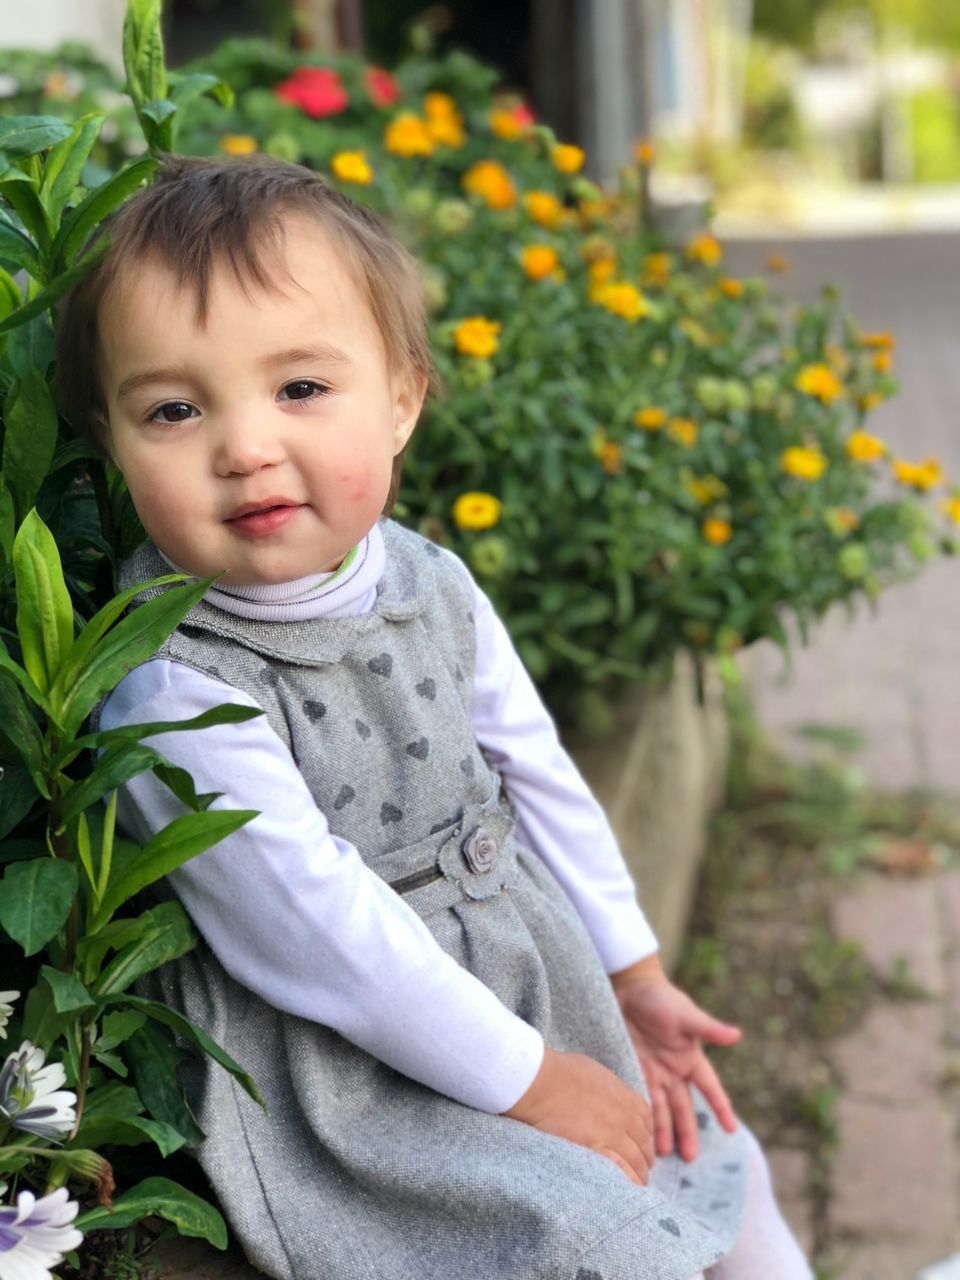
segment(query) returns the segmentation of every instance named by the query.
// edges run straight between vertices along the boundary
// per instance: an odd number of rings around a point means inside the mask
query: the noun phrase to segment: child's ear
[[[394,454],[398,454],[406,445],[416,425],[427,390],[428,380],[424,374],[409,372],[398,378],[395,384],[394,419]]]

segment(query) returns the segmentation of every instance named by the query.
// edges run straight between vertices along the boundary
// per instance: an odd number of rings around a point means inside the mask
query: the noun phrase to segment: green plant
[[[105,115],[90,111],[71,123],[48,116],[6,117],[0,121],[0,376],[3,436],[0,482],[0,637],[0,922],[5,980],[18,985],[0,999],[0,1032],[8,1021],[18,1046],[0,1069],[0,1174],[15,1192],[35,1190],[52,1225],[32,1247],[30,1199],[0,1208],[0,1220],[31,1247],[36,1265],[57,1264],[56,1238],[68,1247],[84,1232],[125,1230],[149,1214],[224,1247],[227,1231],[217,1210],[167,1177],[150,1177],[115,1193],[107,1151],[151,1142],[163,1156],[203,1137],[168,1072],[186,1043],[220,1063],[259,1102],[255,1083],[203,1031],[166,1007],[133,993],[136,980],[196,945],[196,934],[176,901],[148,902],[138,896],[167,873],[249,821],[254,811],[212,811],[213,794],[197,795],[191,779],[144,741],[174,726],[150,723],[110,733],[85,727],[88,718],[125,672],[149,657],[210,585],[173,575],[159,582],[181,584],[131,610],[137,590],[114,594],[114,564],[142,535],[122,484],[59,419],[49,380],[51,306],[106,250],[98,226],[152,171],[154,160],[144,156],[89,189],[83,179]],[[212,76],[182,80],[168,93],[158,41],[159,0],[131,0],[125,44],[136,108],[153,147],[171,145],[177,109],[189,95],[218,87]],[[145,770],[153,770],[188,810],[141,848],[116,832],[117,787]],[[189,730],[249,718],[249,709],[228,705],[176,727]],[[89,1204],[73,1224],[63,1188],[76,1189]]]

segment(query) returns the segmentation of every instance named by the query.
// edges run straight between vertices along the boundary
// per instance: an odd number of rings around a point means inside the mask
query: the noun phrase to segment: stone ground
[[[960,872],[950,871],[922,881],[875,880],[836,899],[831,922],[838,936],[857,940],[878,974],[908,975],[919,987],[916,1000],[882,1002],[834,1052],[843,1087],[838,1106],[838,1140],[827,1212],[831,1233],[841,1240],[831,1275],[847,1280],[904,1280],[960,1249],[960,1160],[958,1156],[960,1057]],[[850,620],[841,611],[827,619],[809,648],[798,653],[789,672],[773,650],[752,655],[747,668],[760,722],[788,752],[803,750],[795,730],[806,724],[844,725],[860,730],[866,742],[861,760],[871,780],[883,787],[960,790],[960,560],[930,566],[915,582],[890,590],[874,611],[863,610]],[[896,368],[903,392],[877,413],[871,425],[906,458],[939,457],[950,477],[960,481],[960,313],[960,235],[935,234],[751,243],[733,245],[729,257],[734,270],[757,273],[767,252],[783,253],[793,263],[782,289],[808,299],[824,281],[840,284],[850,310],[866,330],[889,329],[897,337]],[[772,1152],[775,1178],[800,1236],[809,1239],[811,1218],[809,1172],[795,1152]],[[935,1279],[960,1276],[956,1260]]]

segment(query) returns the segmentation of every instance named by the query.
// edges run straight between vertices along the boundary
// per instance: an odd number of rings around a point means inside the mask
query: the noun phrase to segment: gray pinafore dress
[[[198,1062],[184,1083],[206,1137],[198,1156],[251,1262],[276,1280],[687,1280],[727,1252],[735,1237],[744,1195],[744,1156],[739,1134],[725,1135],[702,1100],[697,1099],[702,1155],[690,1166],[673,1156],[657,1160],[649,1187],[637,1187],[605,1157],[516,1121],[469,1108],[401,1075],[323,1026],[278,1011],[232,980],[203,946],[159,972],[161,996],[203,1027],[252,1073],[270,1108],[266,1114],[217,1066]],[[470,717],[475,637],[470,583],[458,564],[420,536],[386,521],[387,565],[372,613],[354,618],[281,623],[244,620],[201,602],[158,653],[212,674],[254,697],[287,744],[333,832],[356,845],[364,859],[421,916],[441,946],[540,1032],[553,1049],[589,1053],[638,1090],[646,1087],[606,974],[574,908],[542,862],[518,843],[508,796],[475,740]],[[143,581],[168,569],[149,545],[127,566],[127,581]]]

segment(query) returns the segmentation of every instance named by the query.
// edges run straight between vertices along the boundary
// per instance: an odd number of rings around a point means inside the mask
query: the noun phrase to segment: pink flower
[[[512,109],[512,114],[516,123],[525,128],[531,126],[536,123],[536,118],[532,110],[526,104],[520,103]]]
[[[275,87],[275,94],[282,100],[297,106],[310,117],[317,119],[341,113],[349,104],[349,97],[338,72],[330,68],[314,67],[299,67],[289,77]]]
[[[395,104],[401,97],[400,87],[395,78],[388,72],[382,68],[371,65],[366,68],[365,75],[365,82],[372,101],[377,107],[386,108]]]

